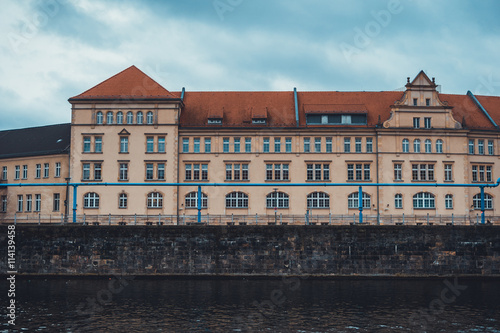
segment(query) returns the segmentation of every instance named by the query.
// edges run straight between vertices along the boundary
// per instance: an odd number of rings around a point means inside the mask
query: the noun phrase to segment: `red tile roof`
[[[330,113],[367,113],[366,105],[362,104],[304,104],[304,110],[306,114]]]
[[[80,99],[163,99],[178,98],[160,85],[135,66],[132,66],[102,82],[90,89],[80,94],[69,99],[69,101]]]
[[[490,116],[495,122],[496,124],[500,126],[500,97],[494,96],[479,96],[475,96],[481,104],[487,111]]]
[[[448,102],[449,106],[453,107],[452,112],[455,120],[461,123],[466,122],[464,127],[468,128],[483,129],[494,129],[493,125],[477,106],[468,95],[439,94],[439,96],[442,102]],[[485,102],[489,97],[480,100],[481,103]],[[485,104],[482,104],[485,109],[489,111]]]

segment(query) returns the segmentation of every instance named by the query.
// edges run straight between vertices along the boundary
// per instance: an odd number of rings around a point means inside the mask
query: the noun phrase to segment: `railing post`
[[[362,192],[362,186],[359,186],[358,198],[359,212],[359,222],[360,224],[363,223],[363,209]]]
[[[84,212],[83,217],[83,225],[87,224],[86,223],[86,215]]]
[[[161,222],[161,213],[159,213],[159,218],[158,223],[160,226]]]
[[[197,201],[198,213],[197,222],[200,223],[201,223],[201,218],[202,200],[202,195],[201,186],[198,186],[198,196]]]
[[[14,216],[14,225],[18,224],[17,223],[17,213],[15,213]]]
[[[330,211],[329,216],[329,225],[333,224],[332,223],[332,215]]]
[[[134,217],[134,225],[137,225],[137,215],[135,212]]]
[[[77,185],[73,185],[73,223],[76,223],[76,219],[77,205]]]
[[[41,221],[41,215],[39,212],[38,217],[38,225],[40,225]]]
[[[402,216],[402,222],[404,226],[405,223],[405,217],[404,212]]]
[[[429,225],[429,213],[427,213],[427,225]]]
[[[255,222],[257,226],[258,224],[258,215],[256,212],[255,217]]]
[[[454,224],[454,215],[452,212],[451,218],[452,216],[452,221],[451,222],[453,226]]]
[[[231,217],[231,223],[234,223],[234,215],[232,212]]]
[[[482,186],[480,187],[481,193],[481,224],[485,224],[485,201],[484,186]]]

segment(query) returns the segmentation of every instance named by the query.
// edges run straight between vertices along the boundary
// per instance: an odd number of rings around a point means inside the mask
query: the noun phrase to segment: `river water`
[[[4,306],[1,332],[298,332],[302,333],[317,332],[500,332],[500,281],[481,281],[449,278],[427,280],[318,280],[297,278],[270,280],[217,280],[127,279],[112,278],[96,280],[75,279],[31,280],[16,280],[16,327],[8,326]],[[7,281],[1,281],[0,285],[5,296],[8,288]],[[6,298],[2,297],[2,304],[7,305]]]

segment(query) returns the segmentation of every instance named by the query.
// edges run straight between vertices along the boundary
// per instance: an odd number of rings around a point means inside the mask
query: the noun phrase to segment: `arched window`
[[[420,153],[420,139],[415,139],[413,143],[414,147],[414,152],[416,153]]]
[[[359,192],[352,192],[348,197],[348,208],[359,208],[359,199],[358,201],[359,196]],[[370,209],[371,207],[371,199],[370,195],[364,192],[362,194],[362,204],[364,209]]]
[[[440,139],[439,138],[436,142],[436,153],[443,153],[443,141]]]
[[[123,124],[123,114],[120,110],[117,114],[116,119],[117,124]]]
[[[453,195],[449,194],[448,194],[446,195],[445,196],[445,208],[448,209],[453,209]]]
[[[133,117],[133,112],[129,111],[128,113],[127,111],[127,124],[133,124],[133,120],[134,116]]]
[[[153,124],[153,113],[152,111],[148,111],[146,117],[147,124]]]
[[[99,124],[103,124],[103,113],[100,111],[98,111],[96,115],[96,123]]]
[[[426,139],[425,142],[425,153],[431,153],[432,151],[432,143],[430,139]]]
[[[329,203],[330,203],[328,194],[323,192],[313,192],[307,196],[307,207],[308,209],[315,208],[328,208],[330,207]]]
[[[136,123],[139,124],[143,124],[143,114],[140,110],[139,112],[138,110],[136,118]]]
[[[107,124],[113,124],[113,121],[114,117],[113,112],[109,111],[107,113]]]
[[[119,208],[127,208],[128,202],[128,197],[126,193],[121,193],[119,196]]]
[[[279,208],[289,208],[289,195],[285,193],[281,192],[270,192],[266,197],[266,208],[270,209]]]
[[[426,192],[419,192],[413,196],[413,208],[423,208],[434,209],[435,207],[435,198],[433,194]]]
[[[248,195],[242,192],[232,192],[226,195],[226,208],[248,208]]]
[[[484,195],[484,206],[485,210],[489,210],[493,209],[493,199],[491,195],[486,193]],[[479,210],[481,209],[481,194],[479,193],[473,196],[473,203],[474,209]]]
[[[97,193],[93,192],[89,192],[84,195],[84,208],[99,208],[99,196]]]
[[[409,151],[409,140],[405,138],[404,140],[403,138],[402,145],[402,149],[404,153],[408,153]]]
[[[157,192],[152,192],[148,194],[147,199],[147,207],[150,208],[161,208],[162,206],[163,201],[163,197],[161,193]]]
[[[399,194],[395,194],[395,208],[398,209],[402,209],[403,207],[403,198],[402,194],[398,193]]]
[[[197,209],[198,207],[198,191],[194,191],[189,193],[185,196],[185,208],[193,208]],[[208,206],[208,198],[206,194],[202,192],[201,208],[205,210]]]

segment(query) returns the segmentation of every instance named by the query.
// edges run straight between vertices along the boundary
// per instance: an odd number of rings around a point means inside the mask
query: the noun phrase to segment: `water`
[[[118,281],[114,278],[110,280],[16,280],[16,299],[17,307],[16,330],[10,330],[4,325],[0,332],[254,332],[500,332],[500,290],[498,281],[453,280],[453,278],[432,280],[347,280],[333,281],[304,279],[268,280],[145,280],[135,279]],[[7,282],[3,280],[0,284],[2,290],[7,290]],[[6,322],[4,309],[2,323]]]

